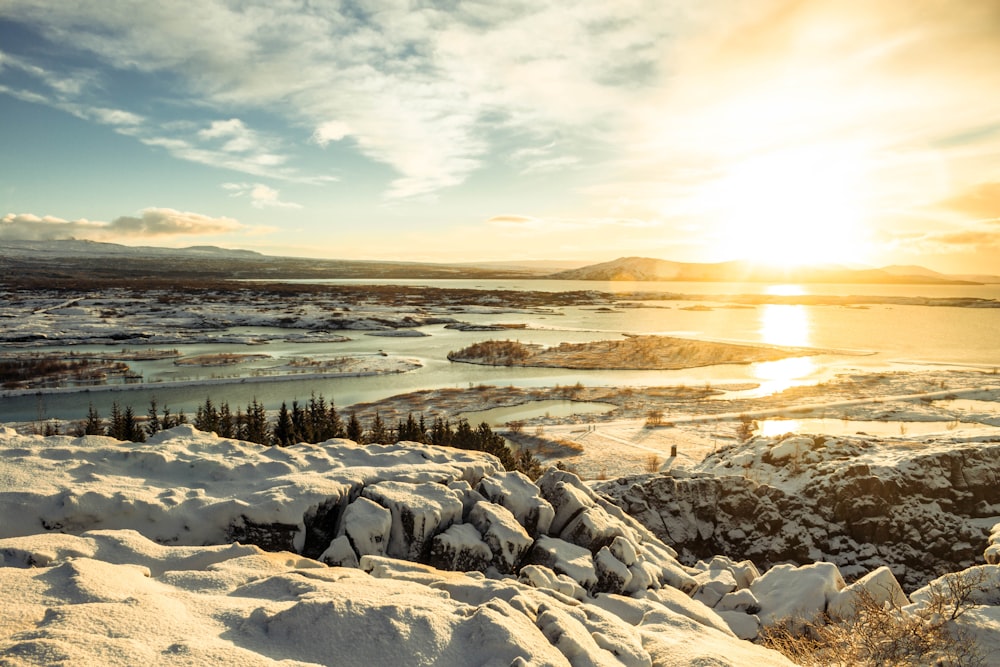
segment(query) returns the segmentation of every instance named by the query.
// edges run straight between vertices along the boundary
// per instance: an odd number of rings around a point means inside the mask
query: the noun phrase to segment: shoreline
[[[223,378],[204,378],[200,379],[152,382],[142,382],[113,385],[98,385],[87,387],[62,387],[0,390],[0,398],[21,396],[128,391],[163,387],[168,388],[209,386],[226,384],[235,385],[245,384],[249,382],[262,383],[295,380],[316,380],[400,374],[415,371],[423,366],[413,359],[406,359],[400,367],[370,370],[299,373]]]

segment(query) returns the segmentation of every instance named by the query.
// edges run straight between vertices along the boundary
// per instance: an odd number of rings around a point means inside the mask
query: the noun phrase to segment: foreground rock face
[[[691,563],[720,553],[751,560],[765,569],[782,562],[809,563],[819,560],[835,563],[851,579],[887,564],[906,589],[913,590],[941,573],[969,567],[980,557],[989,537],[990,518],[1000,514],[1000,445],[993,436],[950,438],[945,442],[859,437],[794,436],[777,439],[759,438],[718,451],[692,470],[619,479],[598,487],[638,520],[679,551],[681,560]]]
[[[655,664],[786,665],[784,657],[738,639],[760,625],[753,607],[730,606],[727,620],[691,595],[707,589],[696,568],[682,566],[672,548],[570,474],[552,469],[535,483],[516,473],[506,473],[491,455],[407,443],[361,446],[345,440],[275,449],[220,438],[182,426],[141,445],[99,437],[28,437],[0,428],[0,582],[14,619],[0,624],[0,653],[19,656],[23,663],[107,664],[109,654],[120,664],[213,662],[229,650],[244,664],[267,664],[284,659],[323,664],[552,664],[651,665]],[[752,585],[746,567],[723,560],[735,592]],[[115,626],[115,632],[94,632],[93,623]],[[257,546],[206,546],[237,540]],[[121,614],[133,620],[116,626]]]

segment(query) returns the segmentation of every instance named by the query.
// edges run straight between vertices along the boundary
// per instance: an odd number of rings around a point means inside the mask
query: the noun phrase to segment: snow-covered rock
[[[853,618],[858,612],[857,606],[860,595],[865,595],[873,602],[880,607],[888,605],[894,608],[902,608],[908,604],[909,600],[889,568],[884,566],[871,572],[844,588],[829,599],[827,613],[835,620]]]
[[[391,514],[391,528],[386,554],[407,560],[425,560],[429,554],[432,539],[454,523],[460,522],[462,514],[462,503],[445,485],[431,483],[413,484],[391,481],[366,486],[362,492],[363,496],[388,509]]]
[[[348,505],[343,515],[340,534],[346,536],[358,557],[369,555],[385,555],[392,526],[392,516],[390,510],[365,497],[360,497]]]
[[[675,551],[606,500],[585,491],[584,511],[567,516],[567,526],[590,511],[609,530],[596,552],[546,533],[555,514],[539,487],[523,476],[504,473],[491,455],[408,443],[360,446],[345,440],[272,449],[201,433],[188,426],[160,434],[151,444],[122,443],[108,438],[31,437],[0,430],[0,589],[4,590],[6,623],[0,623],[0,652],[29,664],[55,661],[85,665],[104,664],[111,654],[125,664],[288,663],[463,665],[489,655],[490,664],[662,665],[681,643],[686,661],[733,666],[752,655],[755,665],[788,665],[782,656],[738,640],[721,617],[691,597],[697,572],[678,563]],[[614,602],[593,597],[597,590],[623,591],[645,599],[616,596]],[[555,479],[576,492],[586,488],[571,475]],[[235,539],[251,541],[256,545],[201,546]]]
[[[492,555],[492,563],[501,574],[508,574],[516,572],[518,566],[533,543],[532,539],[510,511],[504,507],[486,502],[478,502],[469,514],[469,522],[479,530],[483,540],[490,548]]]
[[[527,563],[545,566],[560,574],[565,574],[588,590],[592,589],[597,583],[597,577],[591,553],[586,549],[554,537],[542,536],[536,540],[527,558]]]
[[[942,572],[970,567],[979,559],[989,534],[985,520],[1000,515],[1000,446],[993,435],[972,434],[926,437],[808,436],[760,437],[719,450],[691,469],[614,480],[596,486],[596,492],[610,497],[656,535],[679,551],[681,561],[689,564],[721,554],[738,554],[765,569],[780,563],[806,564],[820,560],[837,564],[848,578],[858,577],[887,564],[906,590],[914,590]],[[1000,561],[1000,549],[995,543],[986,550],[987,562]]]
[[[551,504],[543,498],[538,487],[520,472],[506,472],[484,477],[476,489],[489,501],[500,505],[510,510],[520,524],[533,536],[548,533],[554,514]]]
[[[801,628],[803,624],[815,621],[827,608],[828,604],[846,585],[836,565],[829,563],[819,562],[798,567],[786,564],[773,567],[750,585],[750,590],[760,603],[759,617],[763,625],[786,623],[793,628]]]
[[[468,572],[473,571],[485,571],[493,559],[493,553],[488,545],[484,542],[475,526],[468,524],[455,524],[433,538],[429,560],[430,564],[439,569]]]

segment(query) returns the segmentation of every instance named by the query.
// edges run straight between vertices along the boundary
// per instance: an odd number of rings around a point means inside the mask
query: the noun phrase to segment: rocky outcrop
[[[981,518],[1000,514],[1000,445],[986,438],[951,439],[944,443],[850,437],[840,438],[794,436],[776,439],[760,438],[716,452],[694,469],[619,479],[603,484],[598,488],[680,553],[680,561],[691,564],[719,553],[750,560],[765,569],[786,561],[802,564],[820,560],[836,563],[850,580],[886,564],[907,589],[916,589],[941,572],[969,567],[979,558],[989,535]]]

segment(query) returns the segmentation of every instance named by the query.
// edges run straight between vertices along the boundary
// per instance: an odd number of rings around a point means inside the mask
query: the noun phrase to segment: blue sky
[[[1000,94],[1000,4],[989,2],[814,0],[624,0],[620,2],[390,2],[174,0],[170,2],[0,0],[0,238],[86,238],[136,245],[179,246],[208,243],[294,256],[452,261],[495,259],[607,259],[630,254],[699,262],[751,257],[770,262],[920,263],[944,271],[1000,272]]]

